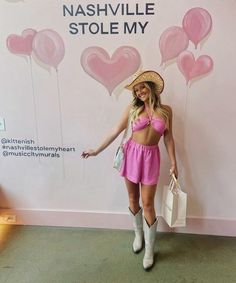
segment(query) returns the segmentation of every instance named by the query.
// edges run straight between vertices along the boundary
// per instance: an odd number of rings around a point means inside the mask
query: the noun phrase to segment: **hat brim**
[[[164,88],[164,81],[160,74],[154,71],[144,71],[139,75],[129,84],[125,86],[125,88],[131,91],[133,90],[133,87],[139,83],[146,82],[152,82],[156,84],[157,88],[158,94],[162,93],[162,92]]]

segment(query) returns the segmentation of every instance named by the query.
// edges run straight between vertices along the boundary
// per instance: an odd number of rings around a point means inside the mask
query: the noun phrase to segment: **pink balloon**
[[[47,29],[39,32],[38,32],[33,41],[33,50],[35,55],[39,60],[48,65],[57,69],[58,66],[64,57],[65,53],[65,48],[63,40],[60,35],[56,32],[52,30],[48,29]]]
[[[139,53],[135,48],[128,46],[122,46],[117,49],[110,58],[109,54],[102,48],[94,46],[96,47],[92,47],[86,48],[83,52],[81,56],[81,64],[85,72],[89,74],[93,78],[98,81],[106,87],[110,95],[116,86],[125,79],[137,71],[141,63],[141,59]]]
[[[174,26],[165,30],[162,34],[159,41],[159,46],[162,57],[162,59],[161,64],[165,63],[165,62],[178,56],[182,51],[186,50],[189,44],[189,40],[186,34],[182,28],[180,27]]]
[[[207,55],[204,55],[200,56],[196,61],[193,54],[193,53],[189,51],[184,51],[178,56],[177,60],[177,64],[179,69],[184,76],[186,80],[186,83],[195,78],[208,73],[213,69],[213,61],[211,57]]]
[[[197,7],[189,10],[185,15],[182,22],[183,28],[187,34],[190,40],[194,43],[196,49],[198,44],[202,39],[206,37],[211,30],[212,26],[212,20],[211,16],[208,11],[202,8]]]
[[[35,36],[37,32],[33,29],[26,29],[22,32],[21,36],[14,34],[8,36],[7,41],[7,47],[11,53],[16,54],[21,54],[30,56],[32,52],[32,43]]]

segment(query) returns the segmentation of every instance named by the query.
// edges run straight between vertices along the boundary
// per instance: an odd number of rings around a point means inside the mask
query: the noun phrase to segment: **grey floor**
[[[157,242],[155,248],[156,263],[151,271],[145,272],[142,267],[143,250],[140,254],[133,254],[131,247],[133,236],[133,231],[74,228],[65,228],[30,226],[18,226],[0,225],[0,283],[7,283],[114,283],[150,282],[181,283],[232,283],[236,282],[236,238],[167,233],[157,233]]]

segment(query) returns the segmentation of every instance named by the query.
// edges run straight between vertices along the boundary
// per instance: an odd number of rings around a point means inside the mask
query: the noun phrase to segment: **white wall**
[[[123,181],[112,167],[113,154],[119,142],[119,139],[98,157],[84,160],[79,157],[84,149],[95,147],[119,118],[124,108],[131,99],[131,93],[122,89],[127,80],[121,83],[110,96],[105,87],[85,73],[80,63],[80,57],[85,48],[92,46],[101,46],[111,55],[119,46],[128,45],[136,48],[142,57],[142,69],[154,69],[160,72],[165,79],[165,90],[162,96],[163,102],[172,106],[174,113],[174,132],[181,184],[189,196],[188,209],[188,227],[176,231],[225,235],[236,235],[235,226],[236,213],[234,201],[236,197],[234,179],[235,161],[234,163],[236,137],[234,127],[236,112],[235,79],[236,67],[236,37],[234,29],[236,14],[236,2],[232,0],[199,1],[175,0],[148,1],[155,2],[155,15],[134,17],[123,16],[102,18],[86,17],[62,18],[62,6],[65,2],[76,5],[77,1],[8,1],[2,0],[0,4],[0,64],[1,90],[0,117],[5,118],[6,130],[0,132],[1,138],[28,139],[36,140],[36,127],[33,97],[34,92],[37,118],[39,146],[61,146],[58,93],[61,99],[61,109],[63,145],[76,150],[64,154],[64,158],[3,157],[1,147],[0,180],[0,205],[3,209],[2,213],[15,212],[18,216],[18,223],[33,224],[130,228],[127,212],[128,201]],[[196,51],[191,41],[188,49],[197,57],[204,54],[211,56],[214,62],[214,68],[212,72],[194,81],[187,87],[183,76],[174,61],[165,68],[160,68],[161,57],[158,44],[160,36],[165,29],[172,26],[181,26],[183,15],[192,7],[202,7],[210,13],[213,21],[212,31]],[[32,28],[38,31],[49,28],[58,32],[65,42],[65,56],[58,68],[59,90],[57,86],[57,76],[54,68],[48,69],[32,58],[32,80],[30,69],[29,56],[13,55],[6,47],[6,39],[11,34],[20,34],[26,28]],[[103,22],[107,24],[112,21],[131,22],[137,20],[149,22],[144,34],[126,35],[122,33],[115,35],[93,35],[88,33],[84,35],[71,35],[68,30],[68,23],[84,21]],[[169,161],[162,141],[161,144],[162,164],[160,181],[156,200],[157,212],[160,213],[160,201],[162,186],[168,182]],[[106,1],[91,1],[91,3],[109,3]],[[140,5],[144,5],[147,1],[137,1]],[[184,108],[187,95],[187,113]],[[79,1],[85,5],[89,1]],[[167,230],[164,224],[160,229]],[[118,1],[109,1],[114,4]]]

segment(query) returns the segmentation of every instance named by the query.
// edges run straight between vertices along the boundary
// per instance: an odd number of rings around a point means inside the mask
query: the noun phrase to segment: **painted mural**
[[[12,207],[29,209],[33,208],[90,211],[104,210],[118,212],[125,210],[123,196],[119,191],[123,184],[111,166],[105,171],[104,164],[111,164],[117,144],[112,145],[108,151],[93,162],[81,160],[80,154],[87,145],[94,146],[115,123],[126,105],[132,98],[123,86],[140,70],[157,70],[165,79],[165,89],[161,96],[163,103],[171,105],[174,115],[174,132],[177,142],[176,148],[181,175],[181,185],[189,194],[189,216],[204,218],[205,217],[231,218],[235,217],[232,200],[236,194],[230,190],[230,180],[234,173],[231,160],[232,155],[226,148],[222,136],[228,136],[233,149],[234,136],[222,122],[218,111],[223,105],[227,111],[223,116],[229,126],[233,126],[231,116],[235,113],[233,97],[235,49],[236,38],[231,30],[235,19],[236,2],[216,0],[217,4],[209,3],[212,1],[173,1],[126,1],[120,2],[110,1],[41,1],[19,0],[2,0],[0,4],[0,15],[2,27],[0,38],[1,89],[0,122],[1,149],[0,154],[1,163],[0,168],[1,180],[0,189],[7,193],[8,188],[13,194]],[[219,195],[224,195],[225,201],[230,201],[229,208],[225,209],[216,197],[214,205],[209,207],[206,200],[212,194],[212,188],[217,188]],[[167,159],[163,151],[163,164],[160,182],[160,188],[168,182]],[[217,184],[229,189],[230,195],[223,194]],[[223,133],[219,136],[219,130],[216,125],[221,126]],[[108,202],[100,196],[108,194]],[[95,172],[95,177],[91,179],[91,172]],[[88,193],[95,197],[88,199]],[[25,192],[23,199],[20,191]]]

